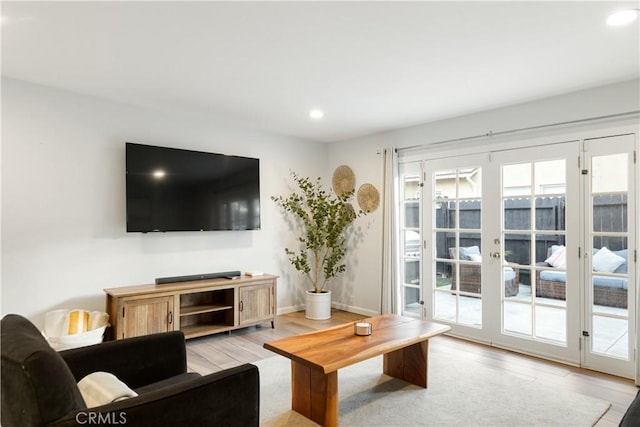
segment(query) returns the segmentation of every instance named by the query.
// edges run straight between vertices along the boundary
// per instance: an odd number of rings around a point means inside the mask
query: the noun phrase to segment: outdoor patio
[[[628,354],[627,320],[598,315],[594,315],[591,336],[594,352],[602,353],[612,356],[627,358]],[[566,342],[566,329],[557,327],[566,323],[565,301],[554,299],[537,297],[535,301],[535,337],[550,342],[555,342],[561,345]],[[533,336],[532,327],[531,286],[520,284],[518,295],[505,299],[503,323],[505,333],[529,337]],[[459,295],[459,309],[458,323],[478,327],[481,323],[482,299],[474,297]],[[435,311],[434,320],[442,320],[455,322],[456,295],[449,292],[443,292],[437,291],[435,298]],[[626,316],[628,309],[602,306],[595,306],[594,313]],[[406,306],[407,311],[419,313],[419,305],[417,303]],[[438,289],[450,289],[450,285]]]

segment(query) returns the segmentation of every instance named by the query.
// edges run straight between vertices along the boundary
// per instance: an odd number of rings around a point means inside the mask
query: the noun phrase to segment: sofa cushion
[[[472,246],[468,247],[461,247],[460,250],[460,259],[463,260],[471,260],[471,255],[481,255],[480,250],[478,246]]]
[[[516,272],[510,267],[504,267],[503,278],[505,282],[507,281],[514,280],[516,277]]]
[[[596,287],[604,288],[621,289],[628,290],[628,280],[625,278],[599,276],[598,276],[593,275],[593,285]]]
[[[565,271],[543,270],[541,270],[539,276],[541,280],[560,282],[564,283],[565,281],[566,283],[566,273]]]
[[[473,253],[469,255],[469,260],[475,262],[482,262],[482,256],[479,254],[473,254]]]
[[[458,259],[458,254],[460,260],[471,260],[471,255],[481,255],[480,250],[478,246],[469,246],[471,247],[449,248],[450,259]]]
[[[560,248],[565,246],[563,245],[553,245],[547,249],[547,258],[549,257],[559,249]]]
[[[566,268],[566,246],[552,246],[552,253],[545,261],[550,265],[557,268]]]
[[[626,289],[628,288],[628,281],[626,278],[598,276],[593,275],[593,283],[595,287]],[[539,276],[541,280],[565,283],[566,281],[566,271],[542,270]]]
[[[75,379],[62,357],[49,345],[40,332],[32,323],[22,316],[11,314],[2,319],[1,341],[2,365],[2,424],[8,426],[14,425],[27,426],[47,424],[76,409],[85,408],[84,402],[77,387]],[[14,403],[20,401],[20,406]]]
[[[625,259],[612,252],[605,247],[607,246],[604,246],[593,256],[592,261],[593,270],[597,272],[605,272],[612,273],[624,263]]]
[[[624,250],[613,251],[613,253],[621,257],[625,260],[613,273],[620,274],[628,274],[628,249],[622,249]]]

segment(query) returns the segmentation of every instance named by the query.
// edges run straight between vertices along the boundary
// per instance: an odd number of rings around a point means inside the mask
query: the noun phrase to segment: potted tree
[[[271,196],[272,200],[288,215],[293,217],[300,229],[299,246],[296,250],[285,248],[286,253],[292,265],[307,277],[313,288],[306,291],[305,316],[310,319],[318,320],[331,318],[331,292],[325,288],[331,279],[345,271],[346,265],[343,260],[347,250],[348,228],[358,216],[363,215],[362,211],[356,212],[348,201],[353,195],[353,190],[342,194],[330,193],[323,188],[320,177],[313,181],[307,177],[301,177],[293,171],[291,174],[297,187],[289,196]]]

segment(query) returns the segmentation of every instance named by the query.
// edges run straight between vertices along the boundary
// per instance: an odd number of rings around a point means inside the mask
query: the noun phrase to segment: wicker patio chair
[[[460,291],[477,294],[481,294],[481,264],[472,264],[460,263]],[[517,295],[519,290],[519,268],[517,268],[517,264],[509,264],[513,269],[515,273],[515,277],[511,279],[505,280],[504,284],[505,288],[505,296],[508,297]],[[452,279],[451,290],[458,290],[458,282],[456,274],[452,274]]]

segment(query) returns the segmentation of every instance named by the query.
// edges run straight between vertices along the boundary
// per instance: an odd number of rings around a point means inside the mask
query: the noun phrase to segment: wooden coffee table
[[[373,332],[370,336],[355,336],[354,331],[354,322],[314,332],[294,336],[265,343],[265,348],[291,359],[292,409],[321,425],[330,426],[338,426],[338,382],[337,373],[339,369],[376,356],[384,355],[383,372],[390,376],[395,377],[425,388],[427,384],[428,339],[451,330],[449,326],[391,314],[369,318],[364,321],[371,323]]]

